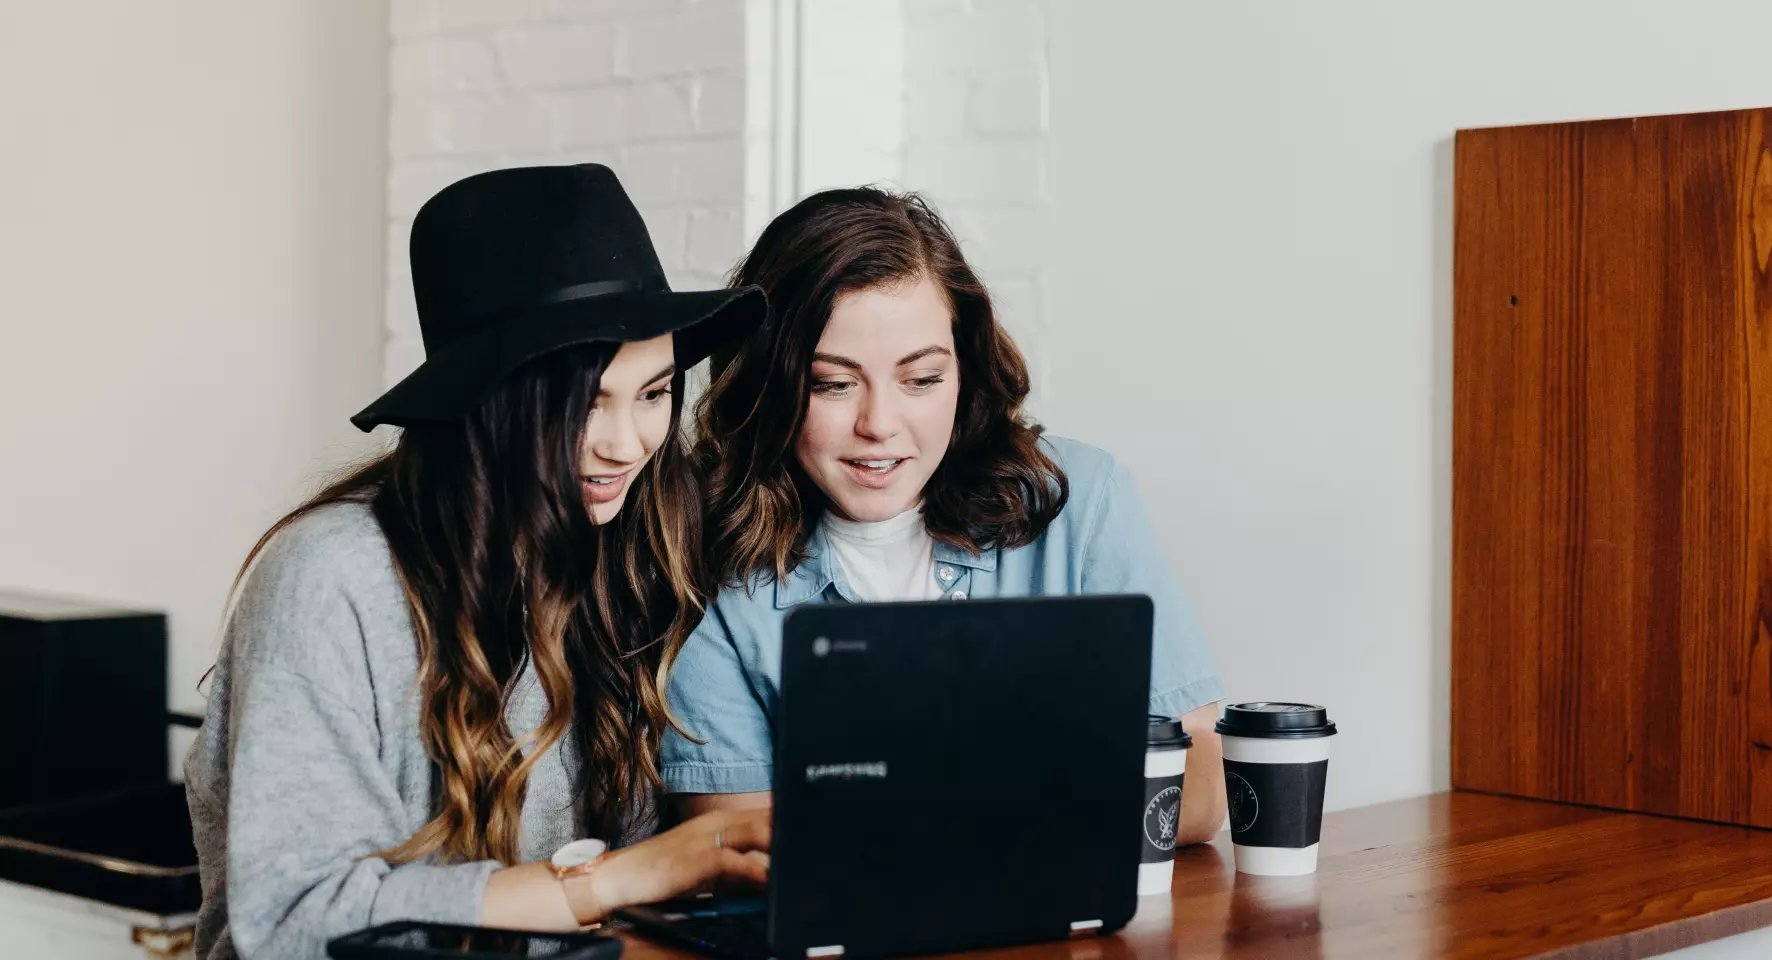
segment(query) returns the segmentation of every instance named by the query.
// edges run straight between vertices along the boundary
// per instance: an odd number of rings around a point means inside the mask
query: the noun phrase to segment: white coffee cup
[[[1316,871],[1330,738],[1337,732],[1322,706],[1292,703],[1254,702],[1230,705],[1216,727],[1223,744],[1227,800],[1237,870],[1248,874],[1282,876],[1310,874]]]
[[[1138,874],[1137,893],[1141,896],[1166,892],[1170,889],[1173,875],[1173,861],[1181,815],[1181,789],[1185,773],[1187,753],[1193,742],[1177,719],[1151,715],[1147,725],[1147,750],[1145,764],[1146,790],[1143,811],[1143,852]]]

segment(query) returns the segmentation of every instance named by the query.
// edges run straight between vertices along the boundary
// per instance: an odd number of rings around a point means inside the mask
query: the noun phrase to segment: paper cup
[[[1137,891],[1140,896],[1163,893],[1170,889],[1173,875],[1173,861],[1181,813],[1181,795],[1188,751],[1193,740],[1181,727],[1179,720],[1152,715],[1147,726],[1147,751],[1145,765],[1146,789],[1142,814],[1143,849],[1138,877]]]
[[[1248,874],[1278,876],[1304,875],[1316,871],[1330,739],[1337,732],[1322,707],[1308,704],[1255,702],[1228,706],[1216,729],[1222,737],[1228,810],[1237,869]]]

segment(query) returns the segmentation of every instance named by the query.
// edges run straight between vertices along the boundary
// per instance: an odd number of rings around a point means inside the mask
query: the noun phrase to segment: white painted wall
[[[1444,789],[1449,776],[1451,136],[1463,127],[1772,105],[1765,37],[1772,36],[1772,6],[1752,0],[1447,3],[1412,0],[1206,4],[1096,0],[1055,4],[1050,44],[1052,257],[1049,274],[1046,419],[1057,429],[1107,446],[1133,467],[1172,558],[1201,608],[1233,698],[1310,699],[1328,704],[1343,730],[1329,786],[1332,808]]]
[[[391,55],[385,381],[396,382],[422,360],[406,254],[412,214],[437,189],[477,171],[516,164],[602,161],[616,170],[646,219],[667,274],[679,290],[717,286],[765,224],[787,206],[816,189],[873,182],[924,190],[949,218],[999,302],[1000,313],[1038,365],[1041,318],[1046,0],[510,0],[506,2],[395,1],[390,8]]]
[[[1045,351],[1042,285],[1048,267],[1041,241],[1049,205],[1045,181],[1048,0],[772,0],[799,8],[796,132],[788,142],[794,176],[780,207],[820,189],[870,183],[917,191],[930,200],[954,230],[968,258],[992,292],[997,314],[1027,355],[1035,382],[1029,409],[1040,410]],[[769,217],[749,224],[748,236],[756,236]]]
[[[425,200],[453,181],[484,170],[511,166],[600,162],[614,169],[644,218],[671,285],[677,290],[715,289],[745,248],[746,174],[747,8],[764,9],[772,0],[396,0],[389,10],[392,41],[386,253],[386,383],[398,382],[424,359],[407,261],[411,219]]]
[[[1662,960],[1759,960],[1772,955],[1772,929],[1759,929],[1659,955]]]
[[[798,121],[795,195],[787,198],[782,208],[818,190],[878,182],[898,184],[904,180],[907,130],[907,48],[916,38],[910,34],[905,0],[798,0],[796,64]],[[766,218],[750,234],[753,238],[767,223]]]
[[[196,680],[214,658],[222,603],[235,570],[262,529],[303,494],[317,474],[364,447],[346,418],[374,395],[380,381],[386,12],[380,3],[181,1],[175,5],[99,0],[75,4],[9,3],[0,8],[0,289],[0,585],[125,601],[169,611],[173,645],[170,686],[174,706],[197,707]]]
[[[1043,290],[1050,267],[1040,242],[1051,207],[1046,174],[1047,135],[1046,76],[1051,0],[907,0],[904,93],[906,147],[904,184],[932,200],[959,238],[967,258],[991,291],[995,313],[1027,356],[1033,383],[1029,409],[1043,414],[1047,350]]]

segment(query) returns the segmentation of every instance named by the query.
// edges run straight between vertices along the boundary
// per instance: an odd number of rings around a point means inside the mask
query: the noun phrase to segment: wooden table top
[[[1319,872],[1310,878],[1267,878],[1236,874],[1228,837],[1180,852],[1171,898],[1145,897],[1133,922],[1117,935],[960,954],[992,960],[1183,960],[1187,958],[1548,958],[1592,960],[1641,957],[1772,925],[1772,832],[1463,792],[1441,794],[1333,813],[1325,817]],[[626,935],[628,960],[684,960],[695,955]]]

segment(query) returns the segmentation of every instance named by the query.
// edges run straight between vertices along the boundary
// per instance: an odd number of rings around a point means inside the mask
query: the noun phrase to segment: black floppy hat
[[[767,318],[768,309],[761,287],[678,293],[670,291],[643,220],[610,168],[595,164],[504,169],[474,175],[448,186],[426,202],[413,220],[410,247],[413,284],[426,361],[351,420],[359,429],[454,419],[469,414],[492,386],[526,362],[560,349],[593,342],[622,343],[673,334],[677,368],[686,370],[722,346],[738,341]]]

